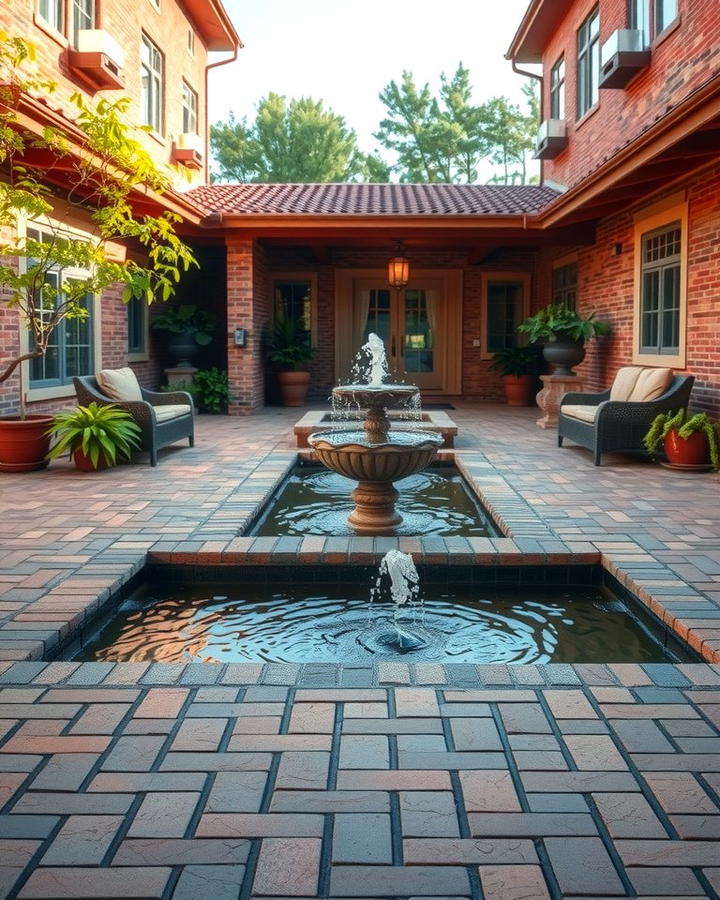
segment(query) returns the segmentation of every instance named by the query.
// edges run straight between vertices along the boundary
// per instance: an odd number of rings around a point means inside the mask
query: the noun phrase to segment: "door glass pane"
[[[432,372],[434,367],[433,342],[433,316],[435,312],[433,306],[434,302],[424,289],[414,289],[405,291],[404,353],[404,368],[406,372],[411,373]]]
[[[389,289],[370,289],[369,294],[369,303],[366,324],[362,336],[362,343],[366,342],[370,334],[374,333],[384,341],[389,356],[389,345],[391,333],[390,310],[391,295]]]

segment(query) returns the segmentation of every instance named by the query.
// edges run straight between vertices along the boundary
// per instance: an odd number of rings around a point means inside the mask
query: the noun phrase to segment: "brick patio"
[[[299,413],[274,409],[248,419],[201,419],[197,447],[166,451],[157,470],[143,464],[85,476],[63,462],[44,472],[1,478],[0,651],[0,897],[360,897],[483,897],[499,900],[557,897],[718,897],[720,880],[720,668],[708,664],[480,666],[396,663],[377,666],[52,663],[42,661],[151,558],[164,562],[222,564],[371,562],[395,544],[422,561],[488,565],[601,564],[711,661],[720,649],[720,524],[716,474],[685,475],[619,456],[595,470],[587,450],[555,447],[555,435],[535,428],[536,410],[466,406],[451,413],[461,428],[456,444],[459,463],[485,497],[508,537],[485,539],[272,539],[235,536],[294,457],[290,431]]]

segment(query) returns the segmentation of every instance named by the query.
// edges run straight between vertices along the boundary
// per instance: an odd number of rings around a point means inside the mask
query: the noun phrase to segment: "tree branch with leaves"
[[[7,381],[25,361],[44,356],[53,333],[63,321],[89,317],[85,302],[88,295],[100,295],[111,285],[122,285],[124,302],[137,297],[148,303],[171,297],[183,272],[196,263],[191,251],[174,230],[181,217],[166,210],[157,216],[136,214],[132,204],[139,196],[160,195],[171,187],[170,175],[159,170],[139,139],[140,128],[126,123],[129,99],[101,100],[92,108],[79,93],[71,98],[75,113],[73,125],[65,130],[46,126],[38,136],[21,129],[17,109],[33,92],[52,93],[56,85],[23,74],[24,67],[34,59],[34,48],[26,41],[0,31],[0,302],[17,312],[20,322],[29,332],[29,350],[0,363],[0,382]],[[59,207],[69,207],[87,223],[81,234],[66,228]],[[130,247],[144,262],[118,251]],[[24,399],[21,385],[19,402],[20,412],[24,417]],[[65,270],[73,270],[72,279],[60,277]]]

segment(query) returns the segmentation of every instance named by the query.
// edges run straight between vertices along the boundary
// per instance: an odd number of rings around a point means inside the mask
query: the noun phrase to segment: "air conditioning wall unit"
[[[105,29],[82,29],[78,31],[77,48],[68,50],[68,64],[74,74],[96,90],[123,88],[125,83],[123,71],[124,53],[119,43]]]
[[[567,126],[565,120],[555,119],[546,119],[540,125],[537,136],[535,158],[538,159],[552,159],[565,149],[568,143],[567,130]]]
[[[188,168],[197,169],[202,168],[203,160],[204,143],[201,136],[195,133],[180,133],[174,142],[172,152],[172,161]]]
[[[650,63],[651,55],[650,50],[645,47],[643,31],[638,30],[615,30],[602,46],[601,51],[601,64],[599,82],[599,87],[605,89],[623,89],[633,77]]]

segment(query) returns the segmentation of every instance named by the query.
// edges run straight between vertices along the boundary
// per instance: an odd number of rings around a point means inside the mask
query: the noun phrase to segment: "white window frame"
[[[675,196],[636,214],[634,218],[634,268],[633,363],[641,365],[671,367],[683,370],[686,366],[687,344],[686,334],[687,322],[688,215],[688,206],[686,198]],[[642,253],[644,236],[678,222],[680,223],[681,237],[680,262],[678,353],[673,354],[642,353],[640,346],[641,334],[643,267]]]
[[[47,26],[54,32],[60,35],[64,35],[65,31],[65,0],[37,0],[36,9],[37,15],[41,22]],[[42,12],[42,5],[44,1],[48,8],[48,16]]]
[[[183,124],[182,129],[183,133],[199,134],[198,127],[198,113],[199,99],[198,92],[193,89],[187,81],[183,78],[182,85],[181,103]],[[188,120],[195,119],[191,127],[186,127],[186,113]],[[188,100],[193,101],[188,104]]]
[[[30,360],[25,360],[21,365],[25,401],[30,402],[71,397],[75,396],[75,391],[72,383],[47,387],[30,388]],[[50,230],[70,238],[91,240],[91,235],[51,219],[40,221],[28,221],[20,218],[17,225],[18,237],[26,237],[28,228],[46,232]],[[92,297],[92,336],[93,362],[95,373],[102,368],[102,340],[101,297],[95,293]],[[30,335],[23,323],[19,321],[20,346],[22,354],[30,351]],[[65,272],[66,276],[87,275],[85,271],[72,269]],[[26,259],[21,257],[19,263],[22,273],[26,268]]]
[[[597,4],[583,22],[577,32],[576,41],[576,119],[580,120],[599,104],[600,48],[600,8]],[[597,29],[593,35],[591,26],[597,20]],[[586,77],[581,77],[581,72]],[[581,36],[586,32],[585,37]]]
[[[97,0],[89,0],[90,10],[89,23],[84,24],[80,27],[78,21],[79,14],[84,16],[87,15],[86,11],[78,8],[82,4],[83,0],[68,0],[69,26],[69,38],[72,46],[76,47],[78,42],[77,36],[80,29],[94,29],[98,27],[98,19]]]
[[[141,120],[142,124],[151,128],[155,134],[162,136],[164,132],[165,65],[164,55],[159,47],[144,31],[141,36],[140,67],[141,89],[140,94]],[[157,54],[159,62],[159,68],[154,67],[153,54]],[[148,90],[144,88],[142,84],[146,72],[148,80]],[[150,61],[146,62],[144,58],[144,51],[146,47],[149,52]],[[157,106],[157,119],[155,116]]]
[[[481,281],[482,326],[481,331],[481,359],[491,359],[495,351],[488,349],[488,324],[489,320],[488,307],[488,290],[490,283],[498,282],[511,283],[522,283],[521,311],[518,324],[528,317],[530,309],[531,272],[512,271],[494,271],[482,272]],[[523,343],[522,336],[518,334],[518,344]]]
[[[550,103],[549,118],[564,120],[566,116],[565,75],[565,57],[563,53],[551,68],[550,77]]]

